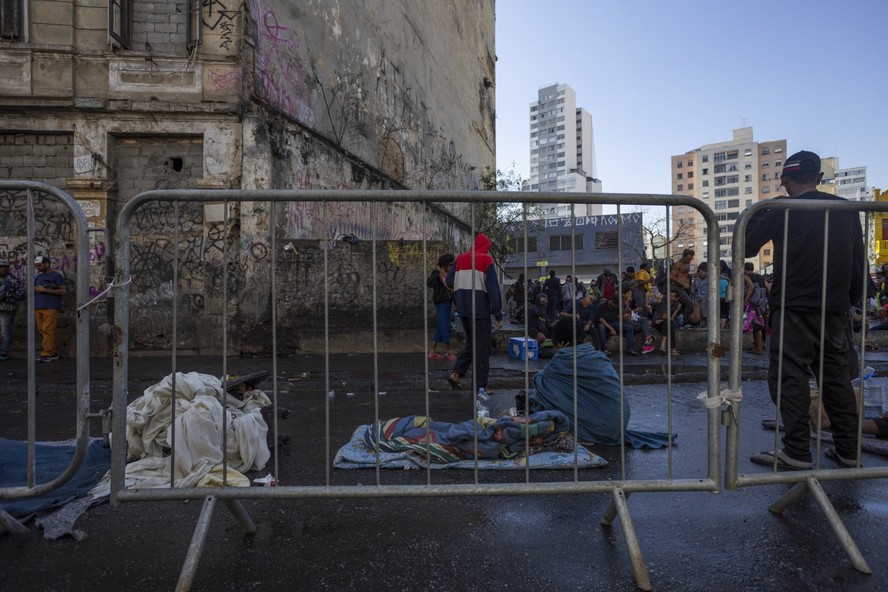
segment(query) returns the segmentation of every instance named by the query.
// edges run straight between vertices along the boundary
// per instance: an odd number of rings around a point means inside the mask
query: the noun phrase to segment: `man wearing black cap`
[[[65,281],[63,276],[58,272],[51,269],[51,263],[48,256],[38,256],[35,261],[36,271],[34,294],[34,307],[36,324],[42,338],[42,350],[39,362],[51,362],[58,359],[56,344],[56,332],[58,317],[62,307],[62,298],[66,293]]]
[[[821,384],[822,401],[832,428],[835,446],[826,451],[826,455],[843,467],[857,467],[857,402],[849,379],[848,358],[852,346],[847,336],[850,308],[861,299],[866,262],[858,212],[831,210],[828,219],[823,210],[788,210],[788,227],[784,236],[785,209],[763,209],[752,216],[747,227],[745,257],[754,257],[769,240],[774,242],[774,280],[768,300],[771,312],[769,388],[772,400],[777,401],[778,383],[781,387],[780,413],[784,429],[782,450],[752,455],[751,460],[760,464],[789,469],[812,469],[808,411],[810,402],[809,381],[812,371]],[[821,179],[820,158],[812,152],[801,151],[785,160],[781,182],[791,200],[846,201],[816,189]],[[828,282],[828,298],[823,298],[824,282]],[[824,247],[826,251],[826,278],[824,274]],[[785,252],[787,267],[782,266]]]

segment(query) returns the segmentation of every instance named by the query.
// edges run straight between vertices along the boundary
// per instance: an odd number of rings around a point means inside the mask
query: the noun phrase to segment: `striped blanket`
[[[564,414],[558,411],[543,411],[525,417],[478,418],[458,423],[436,422],[427,417],[415,415],[381,421],[368,427],[364,433],[363,440],[369,450],[384,452],[413,452],[424,456],[428,455],[433,463],[449,463],[474,459],[508,459],[524,453],[528,440],[532,447],[554,444],[560,435],[570,431],[570,422]]]

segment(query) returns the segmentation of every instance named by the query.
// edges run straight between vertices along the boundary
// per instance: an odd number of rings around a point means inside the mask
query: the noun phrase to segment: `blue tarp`
[[[15,518],[24,518],[39,511],[57,507],[85,494],[94,487],[110,468],[111,450],[104,447],[102,440],[95,440],[90,444],[83,464],[72,479],[57,489],[36,497],[9,499],[0,499],[0,508]],[[11,440],[0,438],[0,487],[20,487],[27,486],[27,442]],[[36,484],[50,481],[62,473],[72,460],[75,449],[75,445],[37,443],[35,455]]]
[[[529,408],[532,414],[544,410],[559,410],[571,419],[574,415],[574,353],[576,349],[577,435],[580,442],[607,445],[620,445],[621,423],[620,378],[607,356],[596,350],[588,342],[575,347],[567,347],[559,349],[544,369],[533,378],[534,389],[529,396]],[[624,400],[622,404],[625,439],[626,444],[634,448],[661,448],[668,445],[668,433],[646,432],[628,429],[630,413],[628,402]]]

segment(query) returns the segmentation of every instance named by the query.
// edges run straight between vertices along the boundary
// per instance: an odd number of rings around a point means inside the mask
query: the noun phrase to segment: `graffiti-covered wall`
[[[42,13],[64,4],[52,28],[25,18],[26,35],[4,42],[9,48],[0,103],[0,177],[46,182],[70,193],[83,208],[90,228],[90,295],[100,295],[116,273],[114,242],[120,212],[135,195],[152,189],[317,189],[378,190],[477,189],[483,169],[495,166],[494,0],[453,0],[445,2],[334,0],[220,0],[168,3],[121,3],[115,19],[108,19],[107,4],[33,1]],[[183,204],[179,218],[163,207],[150,207],[133,220],[131,345],[134,350],[165,350],[174,343],[184,351],[214,351],[222,347],[225,331],[230,349],[248,351],[267,350],[273,299],[268,288],[271,277],[323,273],[312,261],[310,242],[338,247],[318,251],[334,258],[339,279],[372,269],[387,279],[377,285],[387,302],[399,302],[398,318],[415,327],[424,307],[423,293],[402,278],[427,273],[431,263],[407,256],[423,240],[452,252],[467,243],[468,206],[441,204],[423,209],[414,204],[316,203],[295,201],[280,207],[272,224],[269,204],[243,202],[223,213],[217,205]],[[105,355],[111,344],[114,300],[101,299],[89,307],[92,355]],[[369,318],[371,305],[363,294],[345,301],[342,294],[330,301],[335,318]],[[284,306],[279,322],[288,327],[318,327],[304,321],[302,308],[319,306],[317,290],[303,293],[297,306]],[[0,247],[21,267],[22,238],[0,234]],[[61,231],[47,248],[62,266],[69,241]],[[283,267],[269,267],[273,245],[302,245],[297,252],[275,251]],[[399,250],[377,249],[375,265],[363,250],[372,243],[397,245]],[[174,304],[182,311],[176,336],[171,329]],[[0,221],[16,207],[0,200]],[[349,244],[351,263],[345,264],[343,244]],[[353,237],[360,244],[342,243],[342,237]],[[234,288],[223,297],[222,282]]]
[[[255,92],[276,109],[375,166],[395,180],[417,189],[450,188],[478,189],[478,177],[485,166],[493,166],[495,156],[494,35],[494,1],[456,0],[445,2],[417,2],[406,0],[368,3],[360,0],[329,2],[296,3],[280,0],[247,0],[255,34],[254,66]]]

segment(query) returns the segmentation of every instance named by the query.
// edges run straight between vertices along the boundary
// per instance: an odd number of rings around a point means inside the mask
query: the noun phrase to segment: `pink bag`
[[[743,333],[751,333],[753,329],[753,323],[760,325],[764,325],[764,321],[756,307],[746,304],[745,307],[744,316]]]

